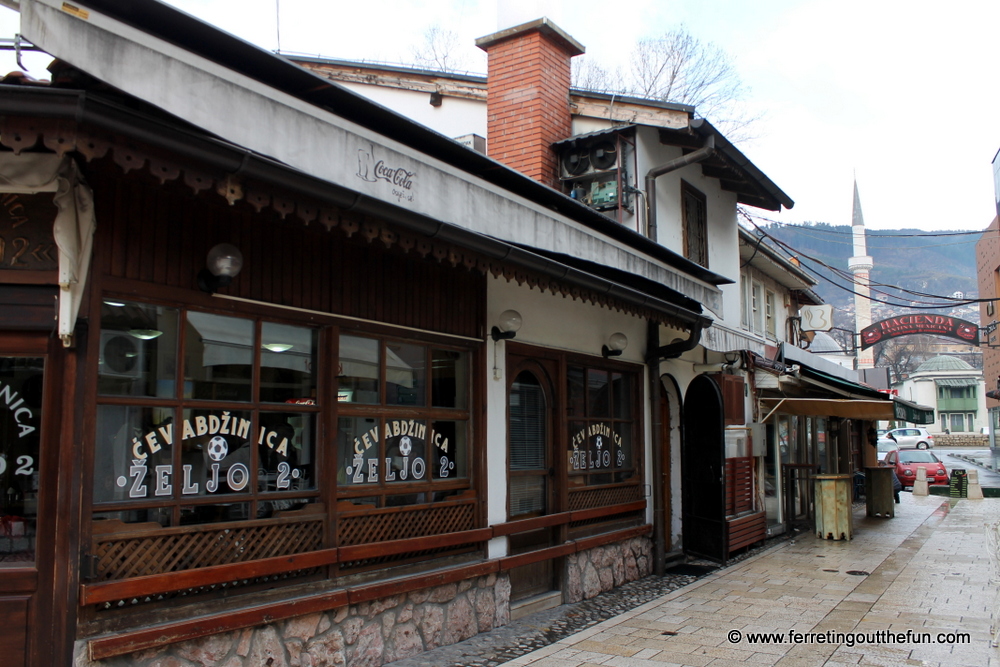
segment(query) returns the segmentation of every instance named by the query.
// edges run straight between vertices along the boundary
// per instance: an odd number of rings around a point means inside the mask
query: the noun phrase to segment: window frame
[[[765,309],[764,316],[764,333],[772,339],[777,339],[776,326],[776,295],[774,291],[765,289],[764,292]]]
[[[247,504],[246,516],[222,519],[221,523],[268,518],[257,516],[271,506],[290,502],[296,504],[321,502],[324,491],[322,478],[325,465],[322,447],[324,396],[321,370],[315,372],[312,403],[285,403],[261,400],[261,353],[262,329],[266,323],[281,324],[315,331],[312,354],[316,369],[322,369],[325,327],[256,313],[210,310],[191,304],[166,303],[158,300],[105,294],[102,298],[156,308],[168,308],[177,311],[172,374],[173,394],[169,396],[138,396],[104,393],[99,392],[100,368],[94,368],[95,405],[98,423],[101,409],[115,407],[142,410],[158,410],[170,417],[175,426],[170,445],[170,494],[157,495],[155,491],[142,499],[96,500],[96,486],[99,482],[95,461],[91,466],[90,513],[94,519],[101,515],[162,510],[161,516],[168,520],[164,528],[193,527],[221,521],[184,522],[183,511],[193,508]],[[192,312],[248,320],[253,325],[250,399],[245,401],[196,398],[183,395],[188,384],[186,364],[187,328],[192,325],[187,316]],[[189,494],[184,493],[186,479],[183,453],[185,413],[205,411],[218,415],[246,413],[251,416],[247,442],[249,457],[246,467],[248,478],[242,490],[219,493]],[[260,490],[260,457],[261,415],[281,413],[312,416],[312,488],[283,491]],[[150,486],[158,483],[157,471],[146,471],[144,483]],[[104,328],[103,315],[99,320],[99,331],[117,331]],[[143,442],[141,453],[157,445]],[[99,436],[95,422],[95,459]],[[127,481],[128,486],[136,482],[134,478]],[[97,346],[104,336],[97,336]]]
[[[332,476],[331,491],[343,510],[353,511],[346,503],[357,504],[356,510],[373,504],[356,502],[375,498],[374,508],[379,510],[391,507],[416,507],[447,500],[458,494],[476,489],[475,434],[471,407],[474,403],[475,348],[471,343],[463,345],[435,340],[405,338],[388,333],[342,327],[335,331],[337,364],[340,363],[340,341],[344,335],[380,341],[378,403],[358,403],[337,401],[333,411],[332,422],[335,435],[330,444],[335,471]],[[385,433],[386,424],[403,421],[422,421],[425,428],[425,471],[420,479],[387,479],[381,464],[376,482],[342,483],[340,476],[352,462],[341,460],[340,420],[356,418],[374,420],[379,433]],[[425,365],[424,404],[419,406],[391,404],[386,401],[386,384],[387,367],[385,351],[391,343],[423,346]],[[465,407],[434,407],[433,402],[433,386],[432,373],[433,353],[437,350],[456,351],[466,356]],[[436,476],[429,451],[433,446],[433,425],[434,421],[449,421],[464,425],[466,475],[445,480]],[[423,501],[414,503],[388,504],[388,498],[425,493]],[[378,442],[379,452],[377,460],[384,465],[386,457],[386,438],[380,437]],[[439,499],[433,495],[446,494]]]
[[[683,239],[682,238],[683,253],[686,258],[706,268],[709,268],[707,197],[699,190],[686,181],[681,179],[681,204]]]

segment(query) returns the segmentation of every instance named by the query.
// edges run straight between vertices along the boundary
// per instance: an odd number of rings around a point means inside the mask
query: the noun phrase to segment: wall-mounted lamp
[[[522,324],[521,314],[514,310],[507,310],[500,314],[498,326],[493,326],[491,332],[491,338],[495,341],[511,339],[515,337]]]
[[[241,270],[243,263],[243,258],[240,250],[231,244],[223,243],[215,246],[209,251],[206,260],[206,268],[200,271],[197,278],[199,287],[202,291],[213,293],[220,287],[228,286]]]
[[[608,343],[602,346],[602,354],[604,358],[620,356],[626,348],[628,344],[628,340],[625,334],[619,332],[611,335],[608,340]]]

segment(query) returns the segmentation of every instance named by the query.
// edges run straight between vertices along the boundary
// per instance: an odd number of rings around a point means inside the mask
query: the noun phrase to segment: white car
[[[934,447],[934,436],[928,432],[927,428],[919,427],[904,427],[889,430],[883,437],[888,439],[891,434],[899,448],[908,448],[929,449]]]

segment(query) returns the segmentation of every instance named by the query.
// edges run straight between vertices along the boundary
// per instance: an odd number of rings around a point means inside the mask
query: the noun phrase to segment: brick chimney
[[[571,136],[571,115],[569,95],[571,72],[570,59],[585,52],[585,48],[545,17],[477,39],[475,44],[488,53],[487,132],[487,152],[489,156],[551,187],[559,188],[559,164],[550,144]]]

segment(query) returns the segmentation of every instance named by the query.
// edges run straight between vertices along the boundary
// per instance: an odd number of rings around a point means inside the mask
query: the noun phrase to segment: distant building
[[[986,411],[985,383],[981,372],[957,357],[941,355],[925,361],[905,380],[894,385],[900,397],[910,401],[935,408],[935,424],[928,424],[928,430],[934,433],[946,433],[975,432],[987,424]]]

